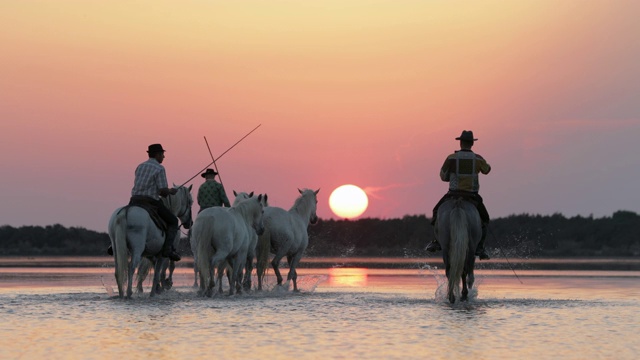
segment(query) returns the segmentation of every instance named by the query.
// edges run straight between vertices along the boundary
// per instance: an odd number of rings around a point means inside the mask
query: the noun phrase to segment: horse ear
[[[193,190],[192,189],[193,184],[191,184],[188,188],[189,191]]]
[[[262,201],[262,194],[259,194],[257,198],[258,203],[261,203]]]
[[[298,188],[299,193],[301,194],[304,192]]]
[[[266,205],[267,204],[267,200],[268,196],[265,192],[264,197],[264,204]]]
[[[233,192],[234,196],[237,196],[237,193],[234,189]]]
[[[320,190],[320,188],[314,192],[316,195],[317,195]]]
[[[252,197],[253,197],[254,193],[253,191],[247,196]]]

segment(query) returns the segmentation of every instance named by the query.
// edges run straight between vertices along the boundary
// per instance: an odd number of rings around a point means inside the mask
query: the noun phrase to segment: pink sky
[[[362,217],[390,218],[429,213],[448,186],[437,176],[443,159],[459,146],[454,139],[464,129],[471,129],[479,139],[474,149],[494,167],[490,175],[481,177],[481,192],[493,218],[522,213],[609,216],[618,209],[640,212],[638,191],[640,160],[632,150],[640,135],[640,2],[632,1],[294,1],[245,1],[223,2],[183,1],[5,1],[0,5],[0,157],[2,167],[0,225],[66,225],[104,231],[111,211],[129,201],[135,166],[146,159],[146,146],[160,141],[167,150],[165,164],[170,182],[183,183],[211,161],[203,137],[208,139],[214,154],[220,154],[260,123],[261,127],[217,162],[226,190],[268,192],[271,205],[289,208],[298,195],[297,188],[320,189],[318,216],[335,219],[328,206],[330,191],[343,184],[355,184],[368,191],[369,207]],[[193,179],[194,195],[203,178]]]

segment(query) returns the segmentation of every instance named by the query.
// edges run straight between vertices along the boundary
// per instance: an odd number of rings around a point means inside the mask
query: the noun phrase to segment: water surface
[[[518,270],[517,278],[510,269],[487,269],[478,271],[475,289],[469,302],[451,305],[444,299],[442,271],[427,263],[402,268],[366,267],[305,268],[300,270],[299,294],[275,286],[273,276],[268,277],[268,290],[236,296],[199,297],[191,286],[193,282],[192,268],[180,267],[176,270],[173,289],[151,299],[148,294],[149,282],[145,282],[145,292],[125,301],[114,296],[113,269],[108,261],[96,267],[94,262],[77,261],[69,266],[48,263],[41,267],[9,266],[0,261],[0,341],[0,359],[20,359],[183,358],[190,359],[209,357],[226,358],[323,359],[331,358],[414,359],[476,358],[481,359],[525,358],[602,359],[635,359],[640,348],[637,335],[640,330],[640,271],[550,270]]]

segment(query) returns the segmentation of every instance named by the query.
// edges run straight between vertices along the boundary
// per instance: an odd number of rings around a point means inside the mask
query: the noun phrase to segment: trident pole
[[[213,162],[213,167],[214,165],[215,170],[218,174],[219,180],[220,180],[220,184],[224,187],[220,172],[219,171],[214,157],[211,150],[208,142],[206,136],[204,136],[204,139],[210,155]]]
[[[221,158],[229,151],[242,141],[262,125],[260,124],[257,126],[252,130],[244,136],[219,156],[210,163],[208,164],[197,173],[186,181],[180,186],[182,186],[186,185],[188,183],[203,171],[213,164]]]

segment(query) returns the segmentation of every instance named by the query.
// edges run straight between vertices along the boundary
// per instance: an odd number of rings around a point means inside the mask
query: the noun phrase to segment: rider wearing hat
[[[219,174],[214,170],[209,168],[201,175],[206,181],[199,187],[198,191],[197,200],[200,207],[199,212],[207,208],[215,206],[221,206],[230,207],[230,204],[223,186],[215,180],[215,176]]]
[[[134,185],[131,192],[131,197],[129,205],[143,205],[155,208],[161,219],[166,223],[167,227],[165,238],[162,250],[162,256],[170,259],[174,261],[180,261],[180,257],[173,247],[173,243],[178,231],[178,219],[164,204],[160,198],[176,194],[177,190],[168,186],[165,168],[161,164],[165,157],[163,148],[161,144],[153,144],[148,146],[148,160],[138,165],[135,171]],[[107,251],[112,254],[111,246]]]
[[[471,148],[478,139],[474,138],[473,132],[464,130],[460,136],[456,138],[460,143],[460,150],[455,152],[447,157],[440,171],[440,177],[442,181],[449,182],[449,190],[436,205],[433,210],[432,225],[436,224],[437,211],[440,205],[450,198],[457,196],[461,196],[468,200],[476,206],[480,215],[482,226],[482,236],[480,241],[476,250],[476,254],[481,260],[490,259],[484,248],[486,233],[486,228],[490,219],[482,198],[478,193],[479,189],[479,173],[486,174],[490,173],[491,167],[483,157],[473,152]],[[442,249],[436,238],[426,248],[427,251],[434,252]]]

